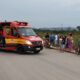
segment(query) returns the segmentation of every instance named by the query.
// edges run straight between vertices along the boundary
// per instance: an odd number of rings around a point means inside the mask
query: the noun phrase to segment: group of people
[[[51,47],[49,48],[56,47],[61,48],[59,49],[63,51],[66,50],[70,51],[74,50],[74,41],[72,33],[70,33],[66,36],[64,35],[49,33],[51,34],[47,33],[45,35],[45,45],[43,46],[47,47]]]

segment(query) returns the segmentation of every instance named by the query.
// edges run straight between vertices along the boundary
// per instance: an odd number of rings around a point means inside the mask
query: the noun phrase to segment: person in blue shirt
[[[54,44],[55,37],[52,32],[49,36],[50,46],[52,48]]]

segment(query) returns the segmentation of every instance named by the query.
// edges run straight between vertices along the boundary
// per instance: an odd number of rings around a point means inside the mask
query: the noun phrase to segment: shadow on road
[[[39,53],[27,52],[23,53],[25,52],[21,53],[19,53],[15,51],[10,51],[4,50],[0,50],[0,54],[10,54],[23,55],[41,55],[41,53]]]

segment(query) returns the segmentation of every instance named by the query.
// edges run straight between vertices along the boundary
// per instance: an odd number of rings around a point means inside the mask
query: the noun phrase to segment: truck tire
[[[25,52],[24,51],[24,47],[23,49],[22,45],[18,45],[16,48],[17,52],[20,54],[24,54]]]
[[[34,54],[37,54],[41,51],[34,51]]]

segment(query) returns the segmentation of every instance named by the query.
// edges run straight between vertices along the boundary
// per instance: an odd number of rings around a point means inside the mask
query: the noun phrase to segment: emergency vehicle
[[[13,22],[0,22],[0,49],[9,50],[18,51],[16,52],[23,53],[29,51],[36,53],[39,53],[43,48],[43,40],[38,36],[27,22],[21,22],[15,21]]]

